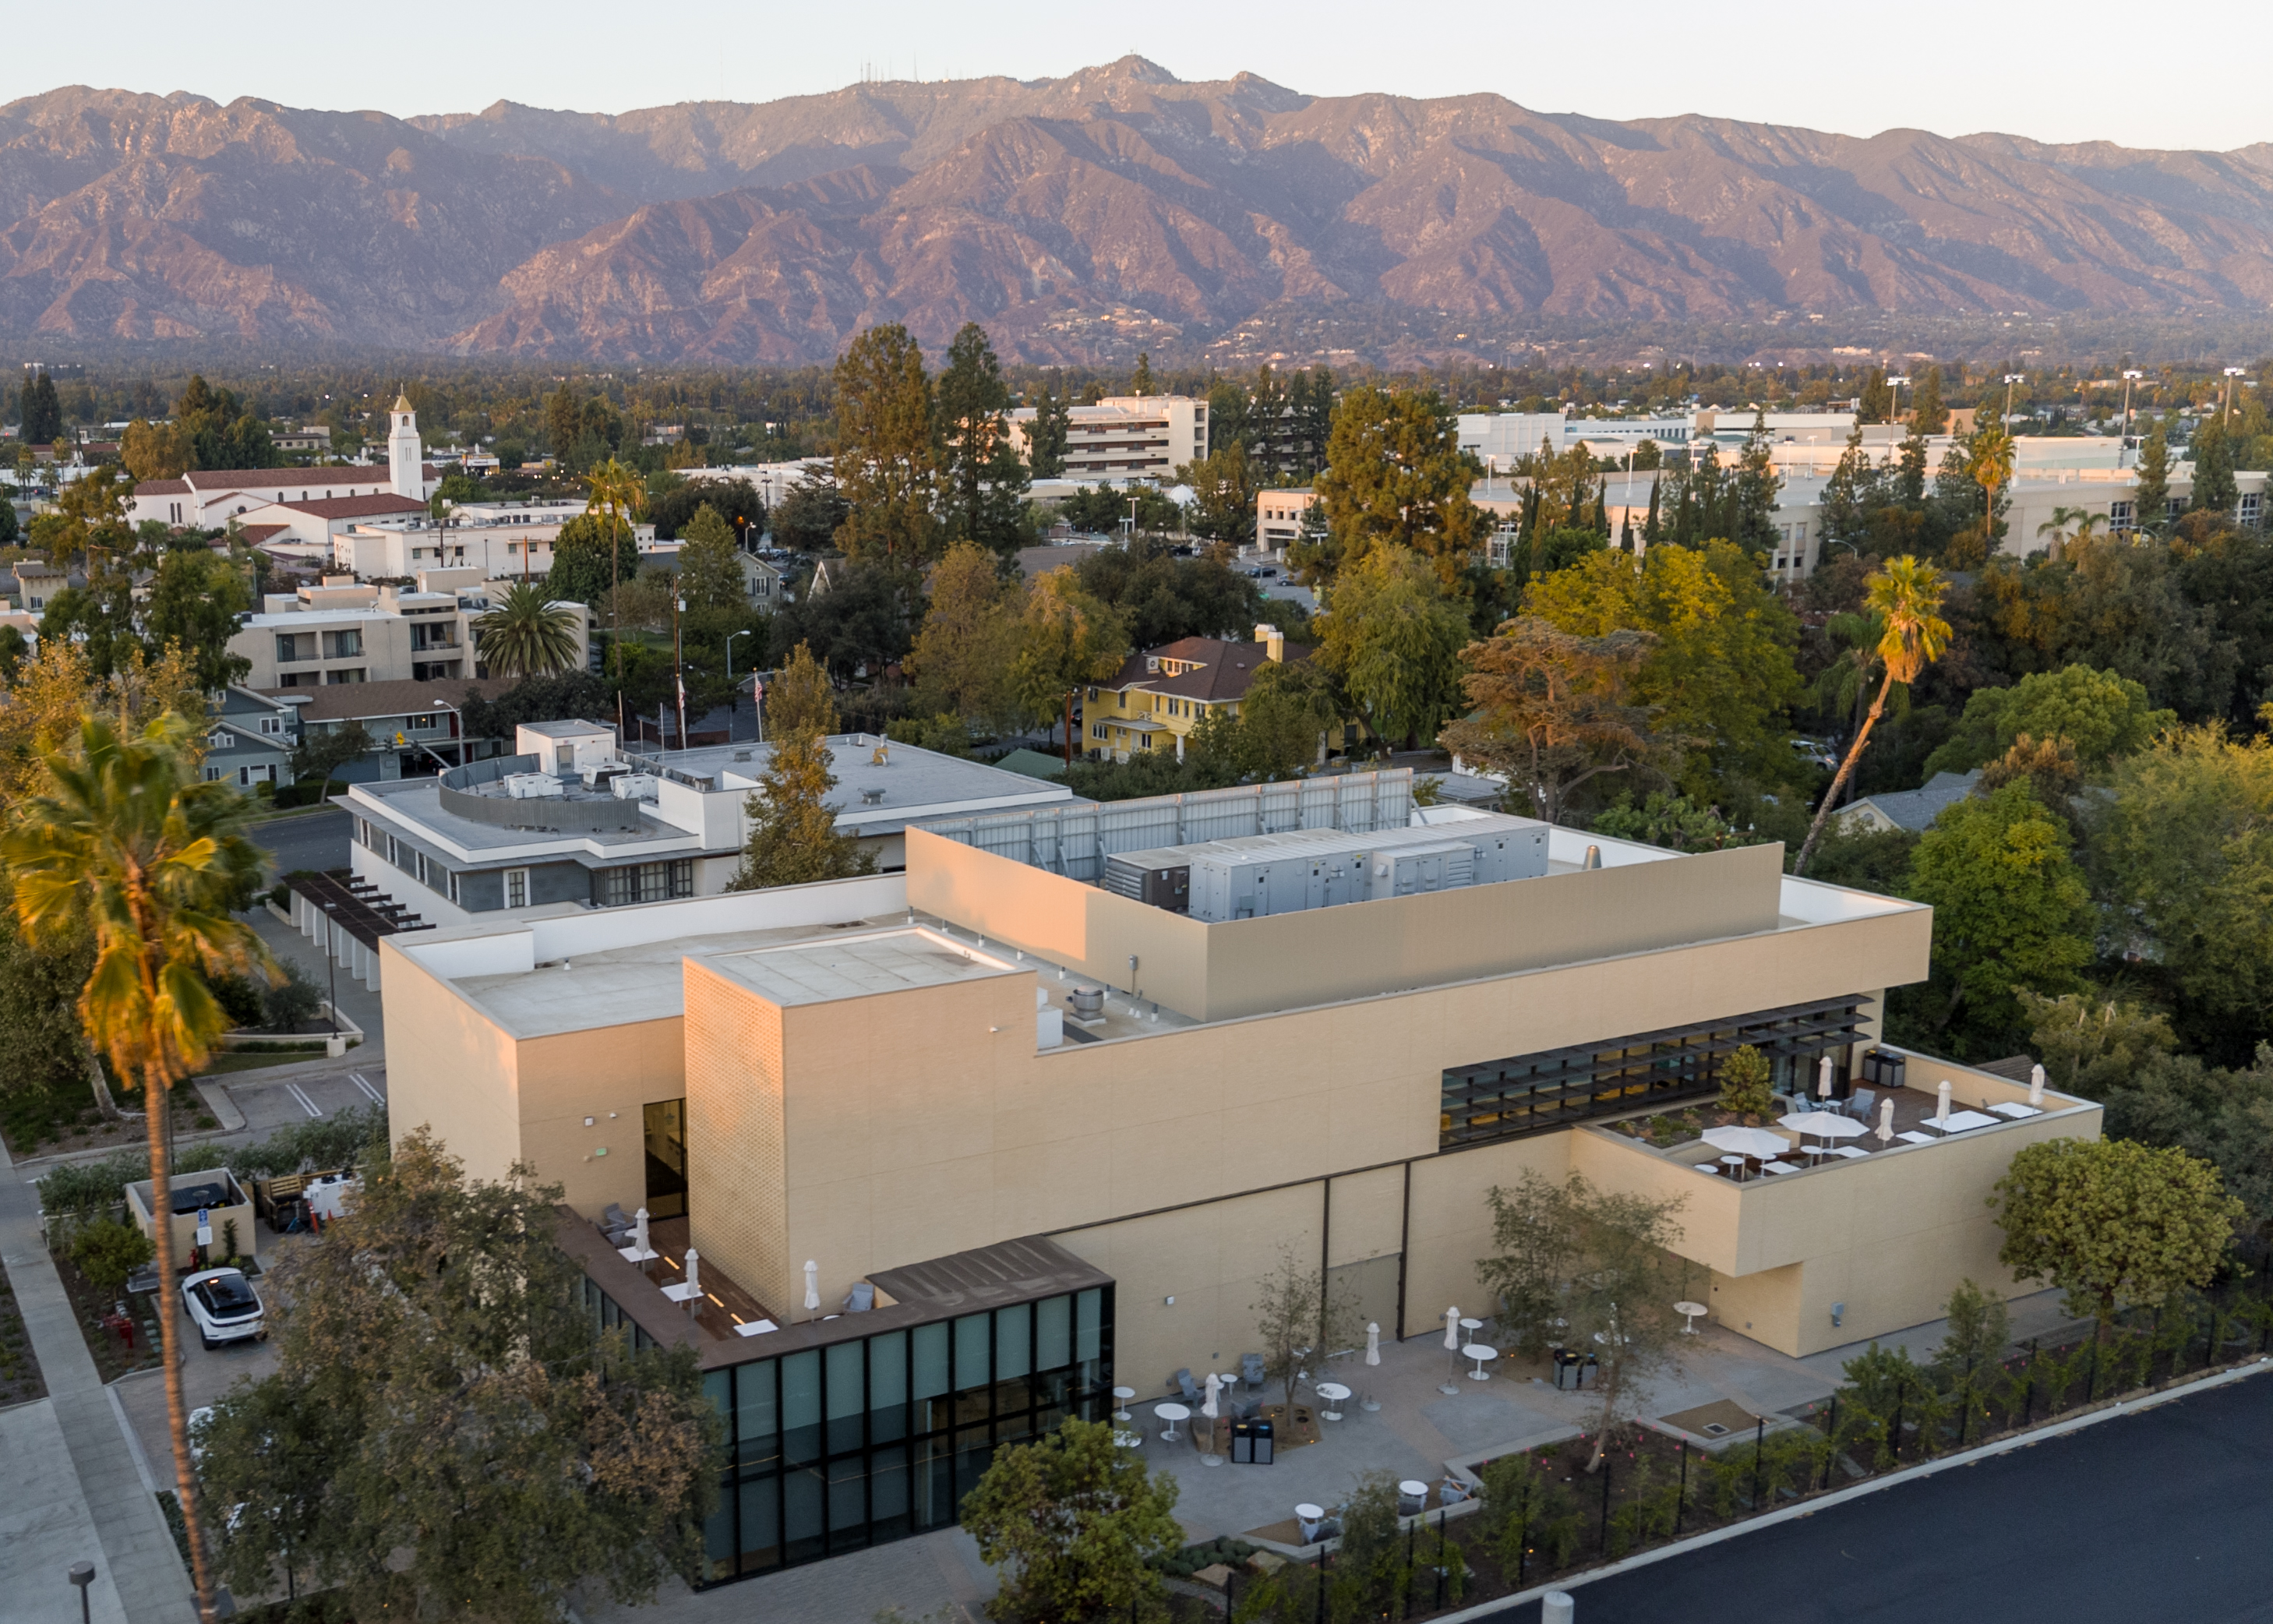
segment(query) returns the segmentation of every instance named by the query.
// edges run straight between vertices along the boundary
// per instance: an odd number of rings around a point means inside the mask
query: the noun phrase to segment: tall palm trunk
[[[1872,731],[1881,716],[1894,680],[1891,667],[1884,674],[1880,687],[1833,782],[1822,798],[1806,838],[1792,866],[1794,876],[1803,876],[1831,813],[1838,803],[1842,790],[1850,778]]]
[[[174,1456],[177,1497],[185,1528],[200,1619],[214,1619],[213,1592],[187,1430],[188,1416],[182,1384],[181,1310],[168,1299],[175,1286],[171,1239],[170,1179],[167,1156],[168,1081],[155,1066],[145,1073],[146,1117],[151,1173],[154,1262],[160,1279],[159,1319],[169,1426]]]

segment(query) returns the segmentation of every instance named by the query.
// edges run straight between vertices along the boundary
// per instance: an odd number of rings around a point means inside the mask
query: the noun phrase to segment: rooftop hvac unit
[[[626,773],[615,778],[611,786],[613,794],[619,799],[644,801],[656,801],[658,792],[658,779],[656,775],[644,773]]]
[[[1189,863],[1162,866],[1148,866],[1116,856],[1106,861],[1104,889],[1118,895],[1177,913],[1189,912],[1190,905],[1191,868]]]
[[[580,771],[581,781],[587,789],[596,790],[605,788],[611,781],[628,772],[629,769],[620,762],[596,762],[583,766]]]
[[[507,775],[500,780],[506,795],[513,799],[544,799],[563,797],[566,788],[559,778],[545,773],[526,772]]]

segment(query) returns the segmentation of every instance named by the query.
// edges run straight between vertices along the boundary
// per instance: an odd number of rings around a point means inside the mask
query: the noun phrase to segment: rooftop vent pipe
[[[1587,849],[1582,867],[1586,870],[1596,870],[1602,867],[1600,846],[1590,844]]]

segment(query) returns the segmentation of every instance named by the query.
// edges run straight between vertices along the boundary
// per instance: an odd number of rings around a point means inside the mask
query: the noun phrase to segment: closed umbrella
[[[2041,1064],[2032,1065],[2030,1074],[2030,1091],[2028,1102],[2032,1106],[2041,1107],[2046,1081],[2045,1071]]]
[[[1789,1144],[1781,1135],[1767,1130],[1738,1126],[1707,1128],[1702,1136],[1708,1145],[1732,1154],[1758,1157],[1773,1157],[1789,1148]]]
[[[1364,1363],[1369,1365],[1377,1365],[1381,1363],[1379,1348],[1380,1328],[1377,1323],[1368,1323],[1368,1338]]]
[[[1218,1397],[1222,1386],[1221,1378],[1212,1371],[1205,1378],[1204,1401],[1201,1410],[1201,1414],[1212,1419],[1219,1416]]]
[[[649,1241],[649,1214],[648,1209],[642,1207],[636,1211],[634,1222],[633,1249],[635,1253],[644,1255],[651,1250]]]
[[[1894,1136],[1894,1101],[1889,1096],[1880,1101],[1879,1122],[1875,1134],[1883,1144],[1890,1143]]]
[[[686,1284],[690,1289],[690,1294],[699,1290],[699,1253],[691,1245],[686,1252],[685,1267]]]
[[[1937,1090],[1938,1104],[1934,1120],[1938,1127],[1946,1129],[1950,1112],[1952,1086],[1949,1080],[1945,1079],[1939,1081]]]
[[[1445,1327],[1444,1347],[1457,1352],[1460,1345],[1459,1334],[1459,1312],[1456,1305],[1448,1308],[1445,1312]]]
[[[809,1259],[805,1265],[806,1289],[803,1305],[808,1313],[817,1312],[821,1306],[817,1281],[818,1266],[817,1261]]]
[[[1832,1096],[1834,1086],[1834,1063],[1832,1056],[1827,1052],[1821,1057],[1818,1090],[1819,1097],[1827,1100]]]

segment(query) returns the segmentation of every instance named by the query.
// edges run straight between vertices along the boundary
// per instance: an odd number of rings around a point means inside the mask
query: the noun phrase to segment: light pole
[[[752,635],[753,628],[745,628],[729,634],[724,643],[725,662],[725,675],[730,695],[730,712],[738,710],[738,691],[734,688],[731,673],[731,643],[735,637]],[[730,735],[732,726],[730,720]]]
[[[79,1592],[82,1608],[82,1624],[91,1624],[89,1589],[95,1575],[95,1568],[91,1562],[80,1561],[71,1565],[68,1571],[69,1581]]]
[[[340,1035],[336,996],[337,951],[334,938],[335,930],[334,912],[336,903],[326,901],[322,905],[326,914],[326,947],[330,981],[330,1011],[333,1029],[332,1035],[335,1040]]]
[[[2013,390],[2014,385],[2026,380],[2026,373],[2009,373],[2002,375],[2007,389],[2004,414],[1999,425],[2000,428],[2009,435]]]
[[[2118,469],[2124,467],[2124,457],[2128,449],[2132,429],[2131,409],[2132,388],[2134,384],[2143,378],[2143,371],[2127,368],[2121,373],[2125,385],[2124,403],[2119,444]]]
[[[685,607],[684,598],[674,593],[673,604],[674,673],[677,703],[679,745],[681,749],[687,748],[687,735],[686,714],[686,696],[683,678],[683,649],[680,634],[680,616]]]
[[[2224,375],[2227,381],[2225,387],[2225,401],[2222,414],[2222,427],[2230,426],[2232,393],[2234,386],[2232,380],[2246,376],[2246,368],[2235,366],[2228,366],[2224,369]]]

